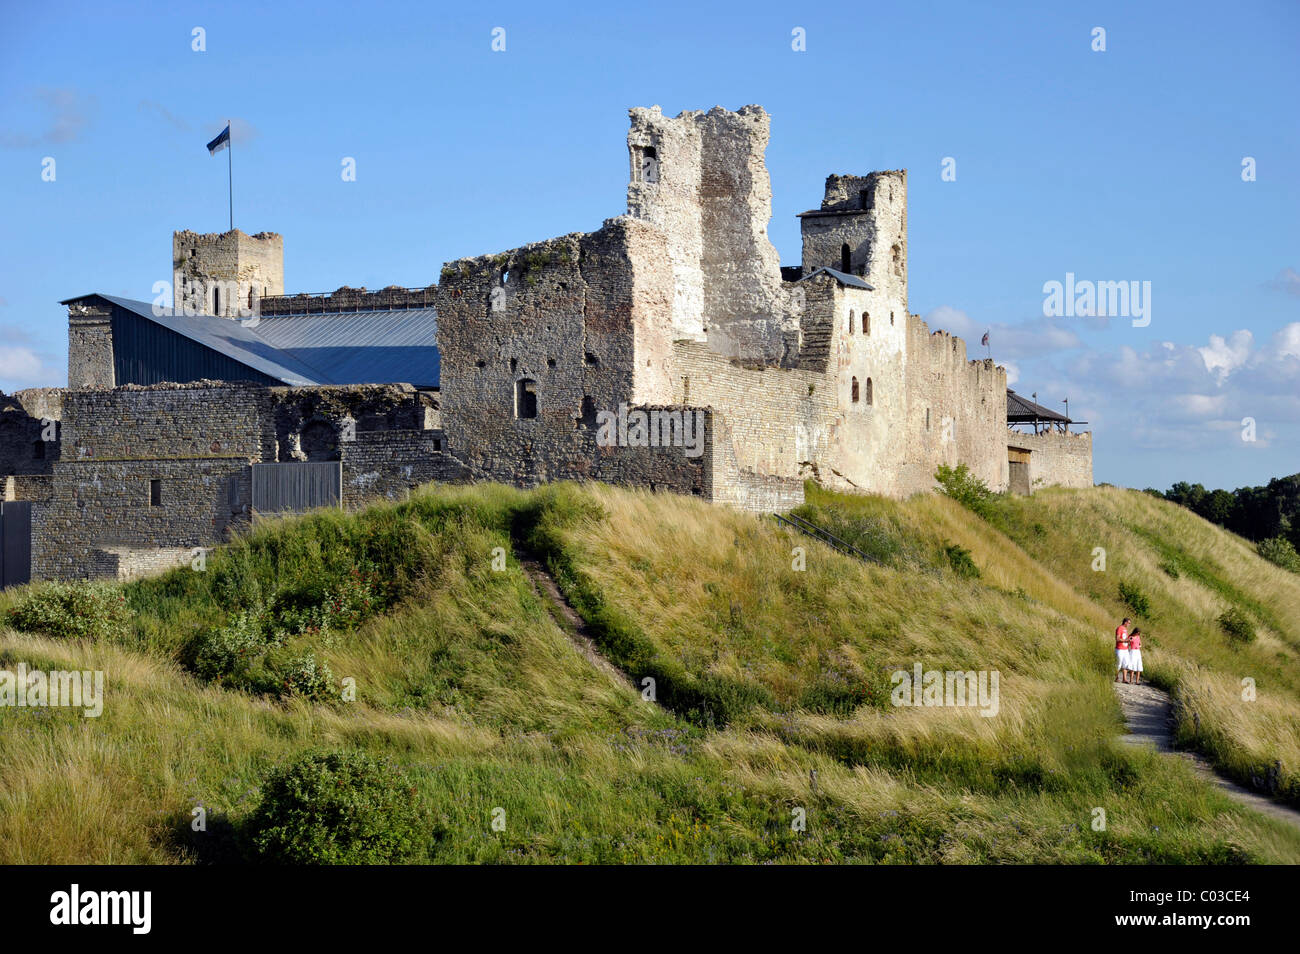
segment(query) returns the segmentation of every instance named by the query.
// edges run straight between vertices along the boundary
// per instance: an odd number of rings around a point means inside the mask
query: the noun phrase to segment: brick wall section
[[[1061,486],[1075,488],[1093,487],[1092,458],[1092,434],[1088,432],[1077,432],[1062,433],[1052,430],[1038,434],[1010,431],[1007,436],[1008,446],[1030,450],[1030,481],[1032,490],[1047,486]]]

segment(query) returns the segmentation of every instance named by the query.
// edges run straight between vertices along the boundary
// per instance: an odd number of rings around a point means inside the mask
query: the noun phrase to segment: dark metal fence
[[[31,523],[32,503],[27,501],[0,502],[0,588],[24,584],[30,581],[31,547]]]
[[[341,506],[342,466],[340,461],[313,462],[262,463],[251,465],[252,505],[255,514],[264,515],[297,513],[322,507],[336,507]]]

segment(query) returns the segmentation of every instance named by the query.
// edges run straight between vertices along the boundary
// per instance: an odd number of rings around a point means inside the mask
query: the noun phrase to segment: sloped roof
[[[437,386],[441,374],[436,338],[436,310],[429,308],[388,311],[302,315],[276,315],[245,321],[208,315],[155,314],[152,303],[97,293],[64,300],[64,304],[96,296],[292,386],[408,383],[420,386]]]
[[[799,280],[804,282],[820,273],[829,274],[842,285],[874,291],[874,287],[861,278],[829,267],[820,267]]]
[[[1008,388],[1007,395],[1007,418],[1008,422],[1027,421],[1047,421],[1067,423],[1069,419],[1065,416],[1023,397]]]

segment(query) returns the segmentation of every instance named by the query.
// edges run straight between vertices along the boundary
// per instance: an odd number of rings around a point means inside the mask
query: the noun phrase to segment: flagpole
[[[233,163],[233,132],[228,137],[227,147],[228,155],[228,192],[229,202],[230,230],[233,231],[233,173],[232,169]],[[228,118],[228,130],[231,122]]]

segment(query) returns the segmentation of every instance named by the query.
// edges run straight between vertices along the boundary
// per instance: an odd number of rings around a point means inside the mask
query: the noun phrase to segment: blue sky
[[[1230,488],[1300,471],[1300,4],[1275,3],[893,4],[660,3],[639,5],[493,4],[490,8],[435,4],[4,4],[0,65],[0,390],[66,382],[66,312],[57,301],[94,290],[150,299],[153,282],[170,279],[171,231],[227,228],[226,156],[209,157],[203,145],[233,117],[235,226],[284,234],[287,291],[431,284],[444,261],[597,226],[625,210],[627,108],[658,103],[666,112],[760,103],[772,114],[773,241],[786,265],[799,261],[797,212],[817,206],[826,174],[909,168],[910,309],[973,343],[987,329],[1018,390],[1088,421],[1095,433],[1095,479],[1139,487],[1185,479]],[[1151,322],[1043,317],[1043,284],[1070,273],[1089,281],[1151,281]],[[342,158],[356,159],[356,182],[342,181]],[[505,28],[506,51],[491,51],[493,27]],[[956,160],[956,181],[941,181],[943,158]],[[1242,181],[1243,157],[1255,159],[1256,181]],[[1093,28],[1105,28],[1106,51],[1093,51]],[[794,28],[806,31],[806,51],[791,49]],[[206,51],[192,50],[193,28],[205,30]],[[55,181],[41,179],[44,158],[54,158]],[[1255,441],[1242,440],[1246,417],[1255,419]]]

